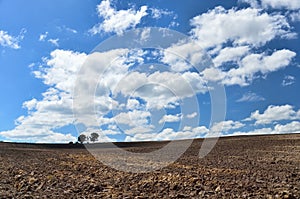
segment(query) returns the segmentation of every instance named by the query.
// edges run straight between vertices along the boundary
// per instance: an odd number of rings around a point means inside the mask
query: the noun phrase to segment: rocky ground
[[[243,137],[221,138],[213,150],[205,158],[199,159],[198,153],[202,140],[195,140],[191,146],[181,158],[167,167],[148,173],[130,173],[116,170],[106,166],[96,159],[83,146],[73,145],[35,145],[0,143],[0,198],[300,198],[300,134],[288,135],[256,136]],[[146,152],[161,147],[164,143],[144,143],[124,149],[136,152]]]

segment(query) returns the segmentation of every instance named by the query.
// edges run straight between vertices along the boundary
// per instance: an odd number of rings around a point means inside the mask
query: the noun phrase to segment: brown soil
[[[300,198],[300,134],[286,135],[258,136],[221,138],[213,150],[205,158],[199,159],[198,153],[202,140],[195,140],[192,145],[181,158],[174,163],[160,170],[148,173],[129,173],[116,170],[104,165],[96,159],[81,145],[47,145],[0,143],[0,198]],[[137,152],[147,152],[163,146],[164,142],[149,142],[145,143],[137,143],[119,144],[127,150]]]

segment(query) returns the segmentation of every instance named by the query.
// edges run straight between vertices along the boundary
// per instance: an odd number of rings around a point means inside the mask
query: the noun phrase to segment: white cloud
[[[151,132],[152,131],[154,127],[150,125],[146,125],[148,126],[137,126],[133,128],[126,130],[125,129],[125,134],[128,135],[142,134]]]
[[[74,34],[78,33],[78,31],[74,29],[67,27],[65,27],[65,30]]]
[[[238,60],[236,64],[239,67],[231,68],[227,71],[223,71],[219,68],[214,68],[210,67],[201,72],[201,74],[205,80],[210,81],[221,82],[226,85],[235,85],[246,86],[252,83],[253,79],[255,79],[256,75],[261,75],[259,74],[265,75],[271,72],[273,72],[286,67],[292,62],[292,60],[296,55],[296,53],[292,51],[285,49],[281,49],[283,50],[278,50],[274,52],[270,55],[265,54],[267,53],[255,54],[256,53],[249,54],[241,58],[241,60]]]
[[[134,141],[157,140],[155,141],[162,140],[172,140],[187,139],[191,139],[196,138],[203,137],[210,131],[204,126],[201,126],[193,128],[191,127],[184,127],[184,130],[182,131],[176,131],[170,128],[163,129],[161,132],[157,133],[142,133],[134,134],[134,136],[127,136],[125,139],[125,141]]]
[[[242,57],[248,53],[249,53],[250,48],[247,46],[239,46],[237,47],[226,47],[222,49],[219,53],[213,60],[215,67],[218,67],[222,65],[223,63],[231,61],[239,61],[241,58]]]
[[[243,95],[240,99],[236,100],[236,102],[253,102],[264,101],[265,99],[264,97],[260,96],[255,93],[251,92],[248,92],[244,94]]]
[[[155,140],[173,140],[184,139],[195,138],[205,134],[208,132],[206,128],[207,127],[203,127],[203,129],[198,128],[198,129],[194,131],[194,129],[191,131],[174,131],[173,129],[169,128],[163,129],[163,131],[157,134],[155,138]],[[201,130],[203,131],[200,131]]]
[[[51,131],[44,131],[41,129],[29,129],[25,131],[21,128],[16,128],[13,130],[0,132],[0,135],[5,137],[8,141],[14,141],[12,142],[18,141],[25,142],[46,143],[67,143],[71,141],[75,142],[78,139],[70,134],[71,133],[66,134],[58,133]]]
[[[292,12],[289,16],[293,22],[299,22],[300,20],[300,11],[296,12]]]
[[[287,105],[276,106],[272,105],[268,106],[268,107],[261,115],[257,109],[255,112],[252,112],[250,117],[245,120],[247,121],[255,120],[255,124],[257,125],[262,124],[269,124],[277,121],[288,120],[295,120],[300,119],[300,110],[296,111],[292,109],[294,108],[292,106],[287,104]]]
[[[223,79],[223,83],[227,85],[232,85],[237,84],[242,86],[249,85],[253,81],[254,75],[258,73],[265,74],[276,71],[289,65],[294,57],[296,56],[296,53],[285,49],[281,49],[283,50],[278,50],[274,52],[270,55],[265,55],[264,53],[260,54],[252,54],[248,55],[242,59],[240,63],[238,68],[233,68],[228,71],[224,80]]]
[[[284,125],[278,124],[274,127],[274,131],[277,133],[300,133],[300,122],[298,121],[293,121],[289,123]]]
[[[231,134],[224,134],[221,136],[234,136],[249,135],[261,135],[274,134],[274,132],[272,128],[262,128],[260,129],[256,129],[249,131],[237,131]]]
[[[194,113],[188,114],[184,117],[191,119],[192,118],[194,118],[198,115],[197,112],[192,112]]]
[[[134,136],[125,136],[127,137],[123,140],[126,142],[139,141],[147,141],[151,140],[154,141],[156,136],[156,133],[137,133],[139,134],[135,134]]]
[[[150,36],[151,28],[144,28],[141,33],[141,39],[142,43],[143,41],[147,41]]]
[[[59,39],[57,38],[55,39],[49,39],[48,42],[49,42],[55,46],[58,47],[59,45],[58,41],[59,43]]]
[[[238,121],[226,120],[228,121],[224,121],[213,124],[212,128],[211,126],[211,131],[214,132],[229,132],[227,131],[238,129],[245,126],[245,125]]]
[[[27,109],[28,111],[35,110],[35,108],[38,102],[34,97],[32,100],[26,101],[23,103],[22,107]]]
[[[291,32],[289,23],[287,21],[285,16],[278,14],[270,14],[262,12],[260,9],[248,8],[238,10],[234,8],[227,10],[219,6],[205,13],[195,17],[191,21],[191,25],[194,27],[191,32],[195,39],[199,41],[201,46],[205,48],[214,47],[229,42],[233,42],[234,45],[249,45],[259,47],[270,41],[276,37],[288,38],[295,37],[295,33]]]
[[[226,76],[226,73],[221,70],[217,68],[209,67],[211,68],[207,68],[202,71],[201,74],[202,75],[204,80],[209,81],[217,82],[220,81],[224,80]]]
[[[42,79],[44,83],[49,86],[53,86],[58,89],[71,93],[76,79],[76,75],[78,71],[88,56],[84,53],[72,52],[74,51],[56,49],[50,53],[50,58],[44,59],[46,66],[42,66],[37,70],[33,72],[36,77]]]
[[[126,104],[120,103],[116,97],[120,89],[123,85],[125,90],[127,85],[122,83],[124,80],[131,64],[127,62],[130,57],[128,59],[128,49],[118,49],[105,52],[96,52],[88,56],[83,67],[82,66],[81,72],[77,74],[77,80],[75,89],[76,93],[75,100],[74,111],[80,113],[81,117],[77,121],[89,125],[95,125],[96,120],[93,115],[96,110],[98,123],[106,122],[111,123],[108,119],[104,119],[106,114],[113,109],[116,110],[126,108]],[[128,96],[135,97],[131,95],[134,90],[128,91]],[[130,88],[130,81],[126,82]],[[91,102],[95,102],[94,106]]]
[[[55,50],[51,52],[49,58],[43,58],[44,65],[39,66],[34,72],[35,77],[42,79],[45,85],[51,87],[41,95],[44,97],[40,100],[32,99],[23,103],[23,107],[28,110],[27,116],[20,116],[16,121],[16,125],[15,129],[1,133],[1,135],[13,140],[28,140],[31,142],[48,142],[59,142],[74,141],[76,138],[67,134],[65,135],[58,132],[60,128],[77,123],[83,123],[86,128],[82,133],[87,134],[90,132],[98,132],[100,129],[101,141],[110,141],[114,140],[107,137],[104,135],[112,135],[120,133],[118,129],[105,129],[95,128],[102,124],[113,124],[114,118],[104,118],[104,112],[100,112],[96,122],[93,120],[95,116],[89,112],[90,108],[94,111],[94,107],[100,107],[104,110],[110,110],[118,106],[118,102],[116,102],[109,96],[109,92],[97,91],[94,100],[95,104],[83,102],[78,104],[82,106],[75,107],[75,110],[80,110],[83,115],[85,120],[74,120],[73,110],[73,102],[74,87],[77,77],[85,76],[89,79],[86,83],[78,82],[77,91],[87,92],[92,84],[98,81],[99,76],[96,75],[105,69],[107,65],[112,64],[113,69],[108,72],[116,72],[115,75],[104,76],[107,78],[101,78],[113,88],[116,83],[110,80],[118,77],[118,73],[124,73],[123,66],[126,72],[129,66],[122,64],[126,58],[115,59],[115,62],[110,63],[111,58],[115,58],[123,54],[127,51],[123,49],[100,53],[92,53],[87,60],[87,54],[65,50]],[[148,113],[134,112],[128,114],[129,118],[119,116],[115,118],[127,123],[132,119],[134,124],[139,125],[144,123]],[[88,69],[84,70],[78,73],[84,63]],[[108,59],[103,59],[104,56]],[[77,81],[83,81],[82,79]]]
[[[174,21],[172,21],[169,26],[169,28],[174,27],[176,27],[180,25],[178,22]]]
[[[161,119],[160,121],[159,119],[159,124],[161,124],[167,122],[178,122],[180,121],[182,116],[180,115],[182,114],[178,114],[176,115],[164,115]]]
[[[259,0],[261,1],[255,0],[238,0],[241,2],[248,3],[251,7],[256,8],[265,8],[282,9],[295,10],[300,9],[300,4],[298,0]]]
[[[262,7],[266,8],[271,7],[269,8],[281,9],[283,8],[291,10],[295,10],[300,9],[300,1],[298,0],[261,0],[261,3]]]
[[[103,0],[97,7],[97,11],[100,18],[101,16],[104,20],[100,23],[99,24],[94,26],[90,31],[92,34],[96,34],[102,32],[102,31],[107,32],[111,32],[115,33],[119,35],[123,34],[124,31],[130,28],[134,28],[140,23],[142,18],[147,15],[148,15],[147,10],[147,6],[143,6],[138,10],[134,10],[133,8],[126,10],[117,10],[111,6],[111,4],[110,0]]]
[[[24,102],[23,107],[28,109],[28,116],[21,116],[15,121],[16,125],[15,129],[8,131],[0,133],[2,135],[8,138],[18,140],[18,139],[27,140],[34,142],[53,142],[51,141],[59,142],[74,141],[75,138],[69,134],[62,134],[54,131],[56,129],[73,123],[72,100],[68,93],[60,92],[55,89],[49,89],[43,94],[43,98],[40,102],[35,99],[29,100],[31,101]]]
[[[286,75],[283,80],[281,85],[285,87],[286,86],[287,86],[291,85],[295,83],[295,77],[290,75]]]
[[[278,124],[274,126],[276,127],[270,128],[272,127],[266,128],[255,129],[253,130],[247,131],[241,132],[243,131],[237,131],[231,134],[224,134],[221,136],[231,136],[250,135],[259,135],[278,134],[285,134],[300,133],[300,122],[298,121],[292,121],[292,122],[285,124]]]
[[[164,16],[171,16],[175,14],[171,11],[160,9],[154,8],[150,8],[151,14],[154,19],[159,19]]]
[[[48,42],[57,47],[59,46],[59,39],[58,38],[54,39],[55,38],[51,38],[47,40]],[[40,34],[39,39],[39,41],[43,42],[46,41],[47,38],[49,33],[48,32],[44,32],[46,33]]]
[[[37,78],[41,78],[46,85],[51,87],[42,94],[42,100],[32,99],[23,103],[23,108],[27,109],[28,113],[29,114],[21,116],[15,121],[16,127],[12,130],[0,132],[0,134],[11,140],[19,141],[20,140],[32,142],[63,142],[76,141],[76,138],[69,133],[63,134],[55,131],[59,128],[73,124],[74,124],[74,120],[72,108],[73,101],[72,98],[73,87],[76,78],[76,74],[87,56],[83,53],[79,53],[71,51],[59,50],[51,51],[50,58],[44,59],[45,66],[40,66],[34,73]]]
[[[193,128],[190,126],[184,126],[183,131],[191,131]]]
[[[286,67],[291,63],[296,53],[287,49],[275,50],[271,55],[269,52],[257,53],[253,53],[260,47],[272,40],[279,38],[293,38],[296,34],[292,32],[286,17],[277,13],[273,14],[264,13],[261,9],[249,8],[238,10],[234,8],[226,10],[220,6],[201,15],[194,17],[191,21],[191,25],[195,27],[191,31],[191,38],[188,40],[183,40],[169,47],[163,52],[161,61],[170,66],[172,71],[177,72],[184,72],[190,70],[193,66],[200,71],[201,75],[196,77],[194,72],[192,75],[187,72],[183,75],[188,76],[188,82],[196,92],[201,92],[205,93],[209,88],[205,87],[203,82],[209,81],[218,82],[227,85],[233,85],[248,86],[253,80],[261,75],[266,75],[270,73]],[[201,48],[209,49],[208,53],[212,56],[213,66],[208,57]],[[195,82],[199,82],[198,87],[195,88]],[[224,63],[228,64],[223,68]],[[228,46],[224,47],[225,43]]]
[[[23,30],[22,30],[19,36],[15,37],[8,34],[8,32],[1,30],[0,31],[0,45],[4,47],[9,47],[15,49],[19,49],[20,47],[19,43],[23,38],[23,34],[27,31]]]
[[[207,92],[207,88],[204,84],[204,82],[198,73],[194,72],[186,72],[182,74],[178,73],[170,72],[157,72],[159,71],[149,74],[137,72],[132,72],[122,78],[117,87],[113,90],[113,94],[115,95],[120,92],[125,96],[139,97],[146,101],[147,108],[154,108],[158,109],[169,106],[171,104],[176,104],[178,100],[187,97],[192,96],[197,93],[201,92],[203,93]]]
[[[207,86],[205,81],[198,72],[188,72],[190,71],[183,73],[182,76],[184,79],[189,85],[191,87],[194,94],[199,93],[205,93],[209,91],[209,89],[213,89]],[[187,94],[186,96],[188,96]]]
[[[148,125],[149,121],[149,117],[151,117],[151,113],[147,111],[135,110],[132,111],[119,113],[119,114],[113,117],[116,123],[119,124],[123,124],[127,125],[131,127],[143,126]]]
[[[197,135],[194,136],[198,137],[206,135],[209,131],[209,129],[208,129],[204,126],[197,126],[199,127],[194,127],[191,131]]]
[[[186,41],[187,40],[182,40],[166,49],[163,52],[163,56],[161,61],[169,65],[170,66],[172,71],[179,72],[183,72],[188,70],[192,68],[193,67],[199,68],[200,67],[207,67],[207,57],[205,57],[205,52],[198,43],[192,40]]]
[[[46,37],[47,39],[48,33],[48,32],[43,33],[45,34],[40,34],[39,39],[39,41],[45,41]]]
[[[128,99],[127,102],[127,107],[126,105],[127,109],[131,110],[136,109],[138,109],[140,106],[140,102],[138,100],[134,99]]]

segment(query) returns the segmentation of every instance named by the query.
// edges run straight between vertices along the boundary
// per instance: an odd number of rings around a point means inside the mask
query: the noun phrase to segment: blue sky
[[[141,1],[91,0],[42,1],[0,0],[0,140],[23,142],[62,142],[77,141],[78,132],[88,134],[95,132],[100,134],[100,141],[124,141],[178,139],[212,136],[294,133],[300,133],[300,100],[299,85],[300,63],[299,51],[300,13],[300,2],[296,0],[284,0],[194,1],[170,0],[145,2]],[[164,48],[153,48],[137,49],[126,47],[137,41],[141,44],[148,44],[152,40],[158,43],[165,44],[173,33],[185,39],[175,41]],[[226,114],[224,118],[214,120],[213,108],[220,108],[219,114]],[[156,31],[161,31],[161,38],[153,36]],[[135,33],[135,37],[127,37],[130,32]],[[89,93],[91,85],[96,87]],[[225,102],[221,107],[217,104]],[[223,88],[226,95],[222,95]]]

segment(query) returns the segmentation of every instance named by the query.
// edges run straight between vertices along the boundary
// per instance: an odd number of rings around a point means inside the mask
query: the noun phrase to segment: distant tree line
[[[79,141],[82,145],[85,141],[89,141],[93,142],[98,141],[99,135],[98,133],[91,133],[91,135],[89,136],[84,135],[86,134],[80,134],[78,137],[78,143]]]

